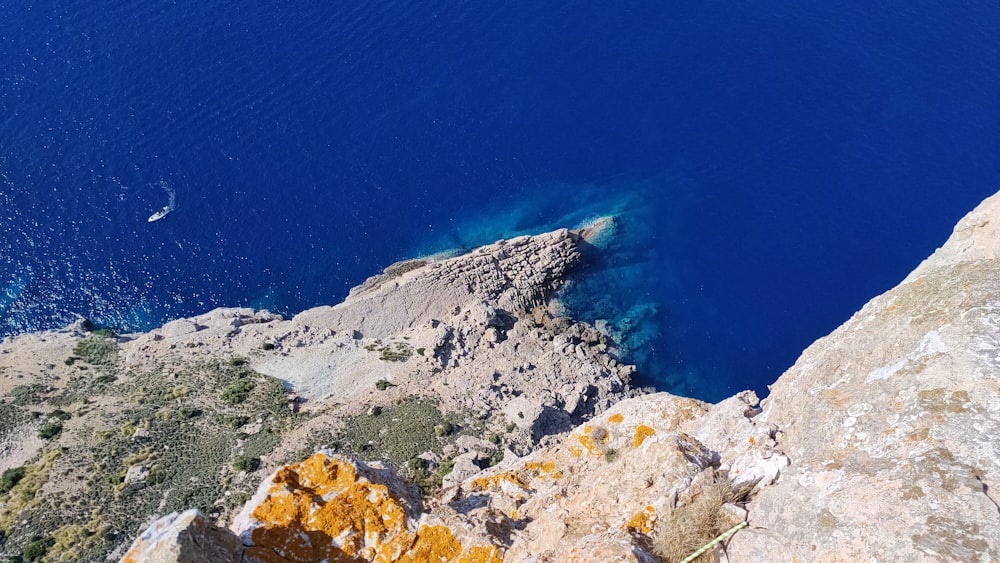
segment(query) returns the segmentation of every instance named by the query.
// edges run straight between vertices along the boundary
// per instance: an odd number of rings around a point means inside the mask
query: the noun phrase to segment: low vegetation
[[[403,468],[410,464],[421,454],[429,451],[441,455],[442,442],[436,435],[434,427],[443,423],[444,419],[434,403],[418,398],[410,398],[391,406],[383,407],[378,414],[362,414],[349,418],[337,441],[339,445],[350,451],[356,452],[370,460],[378,459],[386,461],[398,468]]]
[[[391,362],[404,362],[410,359],[414,353],[412,348],[408,343],[397,341],[383,344],[380,340],[365,346],[365,349],[371,352],[378,352],[380,360]]]
[[[117,353],[118,352],[117,345],[112,332],[106,332],[96,331],[81,339],[79,343],[75,346],[73,351],[75,356],[92,365],[109,367],[116,363],[118,358]]]
[[[8,493],[11,489],[19,483],[24,476],[26,471],[24,467],[17,467],[6,470],[0,477],[0,494]]]
[[[655,555],[668,562],[680,561],[718,536],[739,522],[724,511],[724,504],[737,504],[747,501],[752,486],[735,487],[729,479],[717,474],[713,481],[704,486],[699,494],[688,503],[673,509],[667,518],[658,524],[652,539],[652,550]],[[712,554],[708,553],[696,560],[710,560]]]
[[[415,483],[427,496],[439,491],[444,476],[451,472],[454,464],[445,452],[454,450],[452,445],[460,436],[467,435],[479,437],[486,433],[484,421],[468,413],[441,413],[435,403],[425,398],[410,397],[382,407],[373,406],[364,413],[347,418],[343,427],[333,435],[333,442],[311,444],[308,453],[324,447],[331,447],[335,450],[367,461],[381,461],[393,466],[403,477]],[[485,467],[500,462],[502,449],[498,446],[484,462]]]
[[[34,419],[38,419],[37,433],[47,444],[33,461],[0,474],[0,550],[1,560],[102,561],[111,549],[135,536],[152,516],[192,508],[223,520],[248,499],[266,469],[291,460],[270,458],[285,434],[308,418],[293,411],[282,382],[253,371],[245,359],[124,370],[117,360],[117,346],[111,336],[90,334],[75,346],[76,365],[99,366],[96,370],[83,370],[67,380],[61,390],[39,385],[21,385],[0,398],[0,437],[7,439]]]

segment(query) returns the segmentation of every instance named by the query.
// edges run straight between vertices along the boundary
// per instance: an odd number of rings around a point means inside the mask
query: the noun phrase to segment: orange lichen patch
[[[582,450],[578,447],[574,446],[571,446],[568,448],[570,452],[574,457],[578,457],[582,454]]]
[[[385,486],[356,480],[356,472],[350,463],[329,459],[319,453],[300,464],[287,466],[278,471],[269,494],[254,510],[252,517],[262,524],[251,533],[255,546],[270,548],[278,555],[292,561],[350,561],[379,547],[390,538],[406,531],[406,511]]]
[[[459,557],[456,563],[502,563],[502,554],[497,546],[472,546],[464,553]]]
[[[534,461],[525,463],[524,469],[528,471],[532,471],[538,473],[551,473],[555,468],[555,463],[550,461],[542,462]]]
[[[401,563],[450,562],[459,556],[463,550],[459,541],[455,538],[450,529],[444,526],[422,526],[417,532],[412,546],[395,561]]]
[[[597,456],[604,456],[607,452],[607,448],[603,446],[610,440],[610,436],[606,429],[600,427],[594,428],[586,425],[583,435],[578,437],[578,441],[587,450],[590,455]]]
[[[508,482],[522,489],[528,489],[529,487],[520,472],[514,471],[508,471],[494,475],[477,478],[470,483],[470,487],[475,490],[487,491],[500,489],[503,482]]]
[[[754,437],[752,435],[750,438],[749,436],[749,441],[750,445],[755,445],[756,441]]]
[[[640,447],[645,440],[647,438],[656,434],[654,429],[648,426],[644,425],[640,425],[636,428],[633,439],[633,443],[634,447]]]
[[[472,546],[463,552],[461,544],[454,536],[450,529],[444,526],[429,526],[423,525],[416,533],[406,532],[398,535],[382,546],[372,561],[378,563],[454,562],[459,563],[500,563],[502,559],[501,553],[496,546]]]
[[[636,532],[646,534],[651,532],[656,519],[655,508],[647,505],[644,509],[633,515],[625,525],[626,529],[631,532]]]
[[[554,479],[559,479],[562,477],[562,473],[556,470],[555,462],[547,461],[541,462],[533,461],[525,463],[523,471],[532,473],[532,478],[548,476]]]
[[[356,482],[357,478],[355,469],[352,465],[327,458],[324,454],[319,453],[311,456],[298,465],[298,476],[301,486],[313,489],[315,493],[321,496],[342,490]]]
[[[606,420],[611,423],[619,423],[623,422],[624,418],[622,414],[621,413],[617,413],[612,415]]]
[[[361,543],[380,544],[386,536],[398,534],[406,529],[406,513],[402,506],[390,494],[385,486],[376,484],[358,483],[342,494],[333,498],[314,514],[310,522],[317,530],[324,531],[334,537],[347,530],[359,532],[343,543],[346,551],[349,545],[355,544],[357,548],[348,551],[354,553],[361,549]]]
[[[267,496],[255,507],[252,516],[260,525],[251,532],[252,544],[245,553],[252,560],[262,563],[294,563],[320,561],[347,563],[447,562],[496,563],[502,559],[499,548],[489,545],[473,546],[465,550],[449,528],[442,526],[422,526],[415,532],[408,529],[406,509],[386,486],[359,478],[355,467],[351,462],[316,454],[300,464],[287,466],[278,471]],[[522,472],[494,475],[492,487],[508,482],[524,489]],[[554,464],[538,463],[538,471],[553,471]]]

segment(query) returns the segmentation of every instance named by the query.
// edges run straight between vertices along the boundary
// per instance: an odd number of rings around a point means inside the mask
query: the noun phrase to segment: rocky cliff
[[[874,299],[836,331],[812,345],[774,385],[764,402],[748,391],[713,405],[664,393],[637,396],[626,386],[631,369],[614,358],[614,343],[591,327],[555,315],[544,306],[550,291],[588,248],[583,234],[564,231],[497,244],[451,261],[401,263],[361,285],[344,304],[305,313],[287,321],[262,312],[226,310],[172,324],[116,345],[122,354],[118,396],[99,395],[96,402],[125,403],[139,380],[140,396],[159,409],[137,422],[128,440],[107,438],[125,452],[150,444],[126,458],[106,452],[102,462],[123,468],[115,502],[162,516],[136,538],[123,561],[679,561],[721,535],[701,561],[1000,561],[1000,507],[996,488],[1000,469],[1000,217],[1000,193],[987,200],[959,223],[950,239],[897,287]],[[278,395],[260,394],[274,375],[291,384],[294,409],[273,409],[241,422],[231,453],[272,444],[259,467],[217,469],[215,478],[229,482],[209,496],[175,478],[169,451],[142,440],[165,435],[156,415],[167,401],[174,417],[190,395],[175,389],[194,376],[224,397],[242,396],[252,405],[271,405]],[[8,448],[31,462],[4,502],[36,502],[24,485],[55,473],[71,451],[37,448],[28,440]],[[49,554],[68,554],[63,538],[109,537],[107,512],[94,511],[71,530],[60,528],[49,536]],[[104,359],[100,340],[70,332],[21,337],[43,352],[74,342],[90,363]],[[81,385],[75,378],[63,390],[10,388],[7,395],[42,409]],[[137,367],[152,364],[170,385],[157,392]],[[203,404],[222,417],[240,417],[239,404]],[[17,339],[3,342],[8,357],[22,357]],[[48,411],[20,433],[60,418]],[[5,369],[5,377],[25,376],[30,365]],[[75,407],[66,430],[91,407]],[[432,295],[449,305],[423,304],[420,295]],[[179,427],[206,419],[201,414],[184,418]],[[42,541],[17,537],[26,550]]]
[[[1000,331],[1000,193],[963,218],[948,241],[894,289],[874,299],[836,331],[812,345],[774,385],[757,420],[778,429],[778,446],[792,462],[778,483],[760,492],[751,504],[750,529],[735,536],[728,550],[734,560],[817,560],[1000,561]]]
[[[232,522],[264,476],[323,447],[358,460],[381,461],[421,488],[412,495],[419,499],[509,457],[528,454],[624,398],[637,394],[627,385],[635,367],[621,363],[609,336],[549,309],[551,294],[594,248],[588,241],[615,230],[615,221],[608,218],[580,231],[565,230],[502,241],[458,256],[421,259],[397,263],[353,290],[344,303],[306,311],[287,320],[266,311],[221,308],[193,318],[176,320],[146,334],[117,335],[81,321],[63,330],[17,336],[0,342],[0,519],[4,555],[81,561],[120,557],[138,534],[160,515],[195,507],[213,521],[174,519],[208,531]]]
[[[238,545],[234,557],[247,561],[361,560],[374,561],[678,561],[728,529],[731,536],[701,559],[737,561],[994,561],[1000,559],[1000,507],[996,488],[1000,475],[1000,281],[1000,193],[963,218],[949,240],[896,288],[872,300],[838,330],[813,344],[773,386],[763,403],[747,391],[714,405],[661,393],[624,400],[575,428],[554,445],[504,462],[454,483],[420,505],[393,477],[331,452],[317,453],[303,464],[286,467],[267,479],[229,531],[219,531],[221,545]],[[135,543],[132,553],[176,561],[173,536],[150,532]],[[362,502],[348,501],[353,487],[383,487]],[[303,470],[320,476],[302,480]],[[173,534],[193,527],[174,526]]]

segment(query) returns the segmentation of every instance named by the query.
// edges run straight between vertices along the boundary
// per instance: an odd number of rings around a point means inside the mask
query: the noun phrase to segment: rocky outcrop
[[[748,391],[714,405],[661,393],[622,401],[573,430],[554,445],[455,481],[420,511],[415,503],[396,517],[378,517],[370,529],[368,504],[337,513],[337,526],[325,536],[351,539],[351,553],[365,560],[397,561],[381,548],[430,526],[448,546],[475,546],[507,561],[630,561],[679,560],[728,528],[739,531],[711,556],[721,561],[994,561],[1000,559],[1000,506],[996,492],[1000,476],[1000,454],[995,437],[1000,435],[1000,193],[962,220],[951,239],[898,287],[874,299],[836,331],[812,345],[774,385],[762,404]],[[330,494],[315,494],[304,504],[289,503],[298,478],[273,478],[244,512],[242,544],[258,546],[272,525],[281,543],[307,537]],[[504,408],[536,420],[545,411],[512,395]],[[465,560],[467,547],[453,547],[441,560]],[[365,482],[392,483],[393,477],[378,473]],[[571,346],[561,337],[552,341],[553,351]],[[341,549],[344,541],[329,539],[326,544]],[[345,464],[342,460],[321,457],[322,463]],[[381,503],[381,493],[364,496]]]
[[[498,382],[483,366],[492,365],[500,378],[511,372],[534,371],[547,374],[553,394],[537,399],[542,404],[572,413],[578,404],[620,398],[621,385],[629,379],[634,368],[622,365],[605,352],[614,345],[605,336],[565,319],[553,326],[547,313],[533,314],[579,261],[582,249],[588,244],[581,234],[564,229],[536,236],[524,236],[486,246],[454,258],[412,260],[392,267],[353,290],[348,298],[337,306],[312,308],[288,320],[267,312],[248,309],[220,309],[198,317],[173,321],[125,345],[128,364],[150,363],[168,354],[192,357],[217,357],[221,354],[247,356],[256,371],[282,379],[301,397],[312,400],[333,399],[345,402],[357,395],[367,395],[376,380],[415,379],[421,388],[430,374],[465,366],[455,378],[484,388]],[[466,408],[489,411],[496,405],[465,401]],[[505,346],[508,331],[516,328],[518,339]],[[596,237],[601,230],[591,227],[585,234]],[[550,342],[569,330],[562,341]]]
[[[774,385],[758,419],[780,429],[779,446],[792,462],[778,484],[762,492],[751,505],[749,529],[735,536],[727,552],[733,560],[821,560],[825,561],[902,560],[997,561],[1000,557],[1000,453],[996,437],[1000,435],[1000,193],[987,200],[958,224],[951,238],[897,287],[874,299],[836,331],[812,345]]]
[[[235,552],[246,561],[501,561],[654,561],[649,534],[692,500],[725,480],[731,488],[763,488],[775,481],[788,460],[775,450],[774,428],[754,421],[756,398],[749,392],[715,405],[662,393],[621,402],[586,425],[575,429],[560,445],[522,458],[512,459],[442,491],[425,509],[414,491],[389,470],[321,452],[303,462],[280,469],[265,482],[231,526],[242,542]],[[150,545],[149,537],[187,537],[201,522],[174,516],[168,520],[176,522],[173,534],[146,532],[129,554],[167,549]],[[733,500],[720,508],[733,523],[746,517],[746,511]],[[212,549],[224,549],[233,544],[228,536]]]
[[[197,317],[173,321],[125,344],[127,365],[151,364],[171,356],[193,361],[230,356],[245,356],[255,371],[281,379],[302,400],[316,403],[370,403],[375,384],[382,379],[396,387],[394,396],[421,395],[437,398],[443,411],[464,411],[504,426],[501,416],[521,429],[513,448],[523,455],[551,434],[561,433],[633,392],[627,387],[635,368],[616,359],[616,345],[608,336],[587,325],[549,311],[546,300],[589,248],[588,238],[595,238],[613,227],[613,219],[604,219],[581,231],[562,230],[498,242],[454,258],[412,260],[394,265],[354,289],[342,304],[306,310],[288,321],[268,312],[249,309],[218,309]]]
[[[126,563],[143,561],[277,563],[310,563],[318,561],[373,561],[386,562],[460,561],[470,563],[499,563],[501,551],[487,541],[462,543],[449,528],[433,521],[419,522],[414,519],[420,514],[418,494],[390,471],[326,453],[317,453],[301,463],[283,467],[262,483],[260,489],[233,524],[233,531],[216,529],[195,511],[170,515],[153,524],[150,529],[137,539],[122,561]]]
[[[455,484],[506,457],[528,454],[635,391],[627,385],[635,367],[619,362],[615,343],[605,334],[562,315],[549,297],[590,248],[588,241],[610,236],[614,221],[606,218],[581,231],[564,230],[499,242],[459,256],[419,259],[396,264],[359,287],[341,304],[305,311],[291,319],[247,308],[225,308],[170,322],[145,334],[117,335],[82,321],[64,329],[0,340],[0,469],[6,473],[0,491],[0,522],[5,554],[45,552],[51,560],[96,560],[120,557],[139,531],[162,514],[198,506],[204,516],[181,513],[144,536],[145,548],[184,560],[205,539],[209,523],[229,525],[264,474],[324,447],[367,460],[384,460],[428,492],[440,489],[443,480]],[[306,545],[262,549],[266,542],[240,547],[241,553],[321,553]],[[397,503],[409,498],[359,463],[353,466],[371,485],[386,486]],[[432,521],[424,529],[405,527],[415,545],[424,545],[440,531]],[[420,518],[421,510],[413,504],[404,506],[411,519]],[[312,538],[320,522],[301,523]],[[355,548],[335,541],[341,552]]]

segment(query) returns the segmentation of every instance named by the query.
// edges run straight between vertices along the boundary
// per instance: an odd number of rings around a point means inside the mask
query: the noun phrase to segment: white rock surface
[[[1000,561],[1000,441],[1000,259],[1000,193],[987,200],[959,223],[950,239],[896,288],[874,299],[842,326],[807,349],[795,365],[776,382],[758,420],[779,429],[778,446],[792,462],[776,484],[762,491],[750,506],[750,529],[736,535],[727,551],[732,561],[788,560],[851,561]]]

